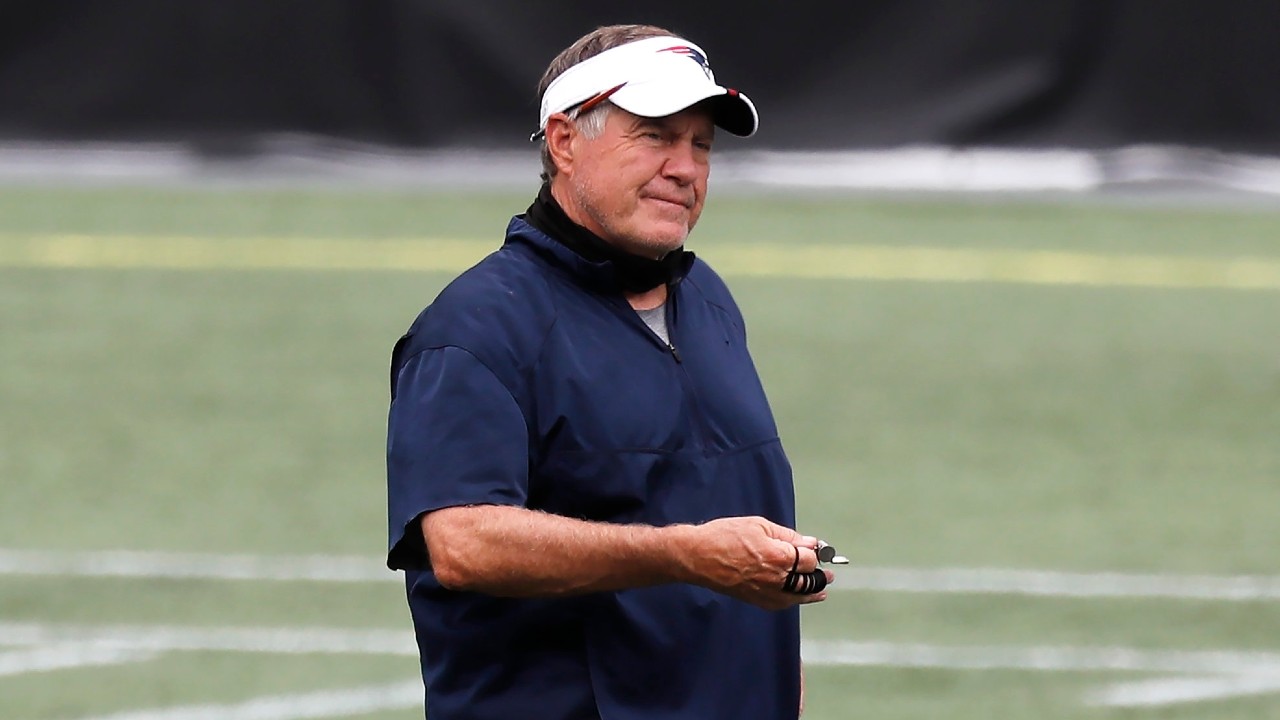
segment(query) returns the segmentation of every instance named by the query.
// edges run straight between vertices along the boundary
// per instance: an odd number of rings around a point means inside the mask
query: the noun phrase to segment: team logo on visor
[[[688,57],[699,65],[708,78],[714,80],[712,72],[704,55],[696,49],[688,46],[674,46],[656,51],[659,52],[670,52]]]

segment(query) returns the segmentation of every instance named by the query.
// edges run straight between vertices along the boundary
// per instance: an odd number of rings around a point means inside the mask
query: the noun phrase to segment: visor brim
[[[758,127],[758,115],[752,102],[745,95],[712,83],[685,86],[659,85],[648,83],[637,83],[622,87],[610,97],[609,101],[626,111],[642,117],[657,118],[678,113],[706,100],[714,123],[728,132],[741,137],[748,137],[754,134]]]

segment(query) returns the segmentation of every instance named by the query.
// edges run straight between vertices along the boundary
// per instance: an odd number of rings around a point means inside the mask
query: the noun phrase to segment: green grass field
[[[1280,718],[1280,213],[984,202],[714,197],[689,246],[724,272],[745,313],[752,346],[796,471],[802,531],[827,538],[854,560],[843,590],[804,612],[810,719]],[[361,192],[2,189],[0,207],[0,719],[29,720],[345,717],[420,718],[405,684],[418,673],[402,588],[378,571],[385,540],[383,453],[389,348],[452,274],[497,244],[507,221],[530,197]],[[153,553],[238,554],[241,565],[298,555],[341,556],[316,562],[365,569],[368,580],[217,579],[217,558],[178,560],[197,577],[183,578]],[[1042,571],[1059,580],[1009,572],[987,593],[954,591],[980,575],[966,568]],[[131,551],[133,577],[105,577],[105,551]],[[874,569],[904,571],[899,589],[873,588]]]

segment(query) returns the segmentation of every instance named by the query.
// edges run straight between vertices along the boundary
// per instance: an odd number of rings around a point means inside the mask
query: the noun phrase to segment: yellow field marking
[[[102,236],[58,235],[0,239],[0,267],[90,268],[208,270],[212,269],[353,270],[387,271],[391,270],[459,272],[472,265],[496,247],[496,243],[446,239],[417,239],[372,241],[275,237],[204,238],[175,236]]]
[[[742,247],[717,252],[715,267],[724,274],[836,279],[933,281],[938,282],[996,282],[1047,285],[1073,285],[1169,288],[1211,288],[1268,290],[1280,290],[1280,260],[1261,258],[1192,256],[1130,255],[995,249],[948,249],[872,246],[809,247]]]
[[[706,252],[714,267],[724,275],[817,279],[1003,283],[1170,288],[1212,288],[1254,290],[1280,290],[1280,258],[1132,255],[980,248],[950,249],[867,245],[829,246],[789,244],[722,246]],[[497,247],[497,242],[435,238],[376,240],[288,238],[284,237],[233,238],[49,235],[0,237],[0,267],[222,270],[396,271],[456,273],[468,268]]]

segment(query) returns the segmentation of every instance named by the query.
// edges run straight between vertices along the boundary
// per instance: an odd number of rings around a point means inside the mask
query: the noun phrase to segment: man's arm
[[[591,522],[511,506],[483,505],[442,508],[422,516],[422,530],[433,570],[440,583],[448,588],[512,597],[548,597],[683,582],[703,586],[770,610],[825,600],[827,594],[801,595],[782,591],[782,583],[799,555],[798,571],[811,572],[817,567],[816,540],[758,517],[721,518],[703,524],[660,527]]]

